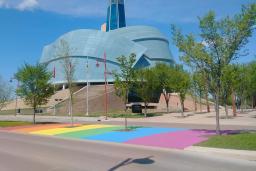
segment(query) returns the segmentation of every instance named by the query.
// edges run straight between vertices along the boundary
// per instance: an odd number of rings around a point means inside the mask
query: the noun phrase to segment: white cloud
[[[156,21],[162,23],[186,23],[190,24],[198,21],[197,17],[205,15],[209,10],[214,10],[218,14],[217,17],[220,17],[228,15],[232,15],[239,10],[240,12],[241,4],[246,4],[256,0],[232,0],[232,7],[229,1],[217,0],[173,0],[126,0],[126,15],[130,22],[133,19],[152,21]],[[73,16],[92,17],[106,17],[107,13],[107,5],[110,0],[0,0],[0,8],[11,8],[16,9],[21,11],[30,10],[35,8],[44,11],[67,15]]]
[[[2,6],[5,2],[5,0],[0,0],[0,6]]]
[[[35,8],[37,5],[38,7],[38,1],[36,0],[23,0],[22,2],[18,4],[16,8],[23,11],[24,10],[29,10]]]
[[[5,0],[0,0],[0,7],[7,7],[7,1]]]

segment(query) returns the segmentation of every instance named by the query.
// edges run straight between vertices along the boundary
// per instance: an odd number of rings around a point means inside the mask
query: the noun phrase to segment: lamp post
[[[17,92],[16,92],[19,86],[19,81],[14,77],[13,76],[10,80],[10,83],[14,82],[12,81],[14,80],[18,81],[17,82],[15,94],[15,116],[16,116],[18,112],[17,113],[18,103],[18,99]]]

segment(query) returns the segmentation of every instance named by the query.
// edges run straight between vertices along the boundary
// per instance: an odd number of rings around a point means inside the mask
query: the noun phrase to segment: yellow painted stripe
[[[58,128],[46,130],[38,131],[30,132],[30,134],[45,135],[53,135],[67,133],[79,131],[92,129],[103,128],[111,127],[111,125],[85,125],[87,126],[82,126],[70,128]]]

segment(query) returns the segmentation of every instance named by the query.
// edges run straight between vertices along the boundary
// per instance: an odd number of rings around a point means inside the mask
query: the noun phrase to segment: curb
[[[256,161],[256,151],[242,150],[226,149],[216,148],[200,147],[196,146],[192,146],[184,149],[186,151],[195,152],[206,153],[219,156],[232,158],[239,159],[247,160],[252,161]]]

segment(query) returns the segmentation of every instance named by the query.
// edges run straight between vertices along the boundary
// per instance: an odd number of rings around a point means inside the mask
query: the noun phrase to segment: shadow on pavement
[[[153,156],[149,156],[149,157],[137,159],[128,158],[125,160],[121,162],[115,166],[109,169],[108,171],[114,171],[120,168],[121,167],[131,164],[139,164],[144,165],[153,164],[155,161],[150,158],[153,158]]]

